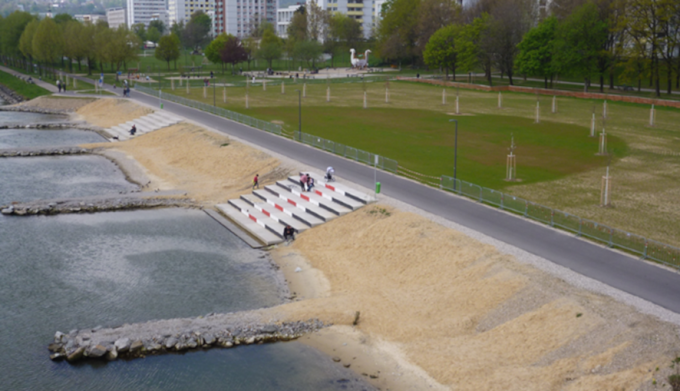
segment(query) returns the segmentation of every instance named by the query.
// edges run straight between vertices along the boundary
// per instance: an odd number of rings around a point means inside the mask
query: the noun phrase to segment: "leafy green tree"
[[[92,75],[93,68],[96,68],[97,48],[95,40],[96,35],[98,30],[97,25],[90,23],[86,23],[81,30],[78,41],[79,41],[80,49],[83,53],[83,57],[87,60],[88,75]]]
[[[455,42],[460,33],[461,29],[460,25],[455,25],[451,24],[436,31],[430,38],[426,46],[423,54],[425,63],[431,67],[444,68],[446,73],[446,79],[448,79],[449,69],[453,70],[453,80],[455,80],[457,54],[456,49]]]
[[[491,72],[491,62],[490,53],[481,49],[484,45],[490,20],[490,16],[484,12],[481,17],[474,18],[473,22],[464,26],[455,40],[455,48],[458,67],[465,72],[470,72],[480,66],[484,69],[489,85],[492,85]]]
[[[147,40],[156,43],[158,43],[160,39],[161,35],[161,34],[156,27],[150,26],[148,29],[146,34]]]
[[[4,19],[0,33],[0,47],[3,54],[7,56],[15,57],[21,57],[22,53],[19,49],[19,44],[20,38],[26,26],[34,17],[30,14],[26,12],[15,11],[9,15]]]
[[[553,67],[553,55],[555,34],[558,22],[556,17],[552,16],[544,20],[535,27],[527,32],[518,46],[520,51],[515,61],[515,66],[520,74],[543,77],[545,82],[545,88],[548,88],[548,79],[555,73]]]
[[[588,3],[578,8],[563,22],[558,25],[556,32],[554,65],[559,66],[559,72],[585,77],[585,90],[587,91],[593,76],[598,73],[598,58],[606,40],[608,28],[606,23],[599,18],[596,6],[592,3]]]
[[[155,58],[156,58],[162,61],[166,61],[168,66],[168,71],[170,68],[170,61],[175,61],[175,69],[176,67],[176,61],[180,56],[180,39],[174,34],[170,34],[160,38],[159,42],[154,54]]]
[[[190,48],[197,49],[208,42],[212,23],[211,19],[208,15],[201,11],[197,11],[192,14],[190,20],[186,25],[183,34],[185,45]]]
[[[136,23],[131,26],[132,30],[139,38],[142,42],[148,41],[147,40],[147,31],[145,25],[142,23]]]
[[[223,73],[224,71],[224,63],[222,60],[221,51],[225,46],[228,39],[232,36],[225,33],[221,33],[205,47],[205,57],[211,62],[215,64],[221,64]]]
[[[287,28],[287,36],[290,41],[294,43],[294,42],[306,40],[308,37],[308,26],[307,21],[306,10],[304,6],[301,6],[295,11]]]
[[[258,47],[258,40],[254,37],[250,36],[240,42],[246,53],[246,59],[248,66],[248,70],[250,70],[250,63],[254,60]]]
[[[316,61],[318,61],[323,51],[322,44],[315,40],[307,40],[305,41],[299,41],[295,43],[294,49],[295,57],[301,61],[305,61],[310,68],[314,68]]]
[[[273,32],[268,30],[264,32],[260,45],[256,55],[259,58],[266,61],[271,69],[273,60],[281,58],[282,52],[282,42]]]
[[[331,56],[331,66],[334,66],[334,57],[338,49],[343,48],[345,49],[356,48],[363,38],[362,26],[356,20],[341,13],[335,13],[330,16],[328,23],[328,32],[326,40],[324,42],[324,52]]]
[[[82,38],[84,26],[79,22],[74,20],[67,23],[64,28],[64,55],[68,57],[68,58],[77,62],[79,72],[81,69],[81,61],[86,57],[87,51],[85,44],[88,41],[80,39]],[[72,71],[72,61],[69,61],[69,67]]]
[[[33,57],[33,39],[40,23],[36,18],[27,24],[20,38],[19,43],[19,49],[23,55],[27,58],[32,62]]]
[[[104,63],[112,63],[111,53],[108,47],[113,38],[113,32],[106,23],[97,22],[94,26],[94,30],[93,41],[94,45],[93,52],[94,57],[99,63],[100,72],[104,72]]]
[[[128,30],[126,26],[121,26],[115,30],[111,30],[107,28],[109,31],[108,35],[110,39],[105,46],[105,50],[107,53],[106,58],[115,71],[119,71],[123,65],[129,61],[137,59],[138,55],[138,51],[141,45],[141,42],[138,36],[133,32]]]
[[[426,46],[430,38],[435,32],[444,27],[455,23],[459,18],[461,11],[461,7],[457,0],[421,0],[418,9],[418,20],[416,26],[416,44],[415,49],[418,56],[422,56]]]
[[[418,12],[421,0],[390,0],[377,30],[378,48],[379,53],[382,58],[392,60],[415,59],[417,55],[416,47],[418,34],[417,26],[419,18]]]
[[[34,57],[39,61],[45,63],[51,63],[59,57],[63,55],[64,45],[63,36],[61,30],[52,18],[45,18],[39,23],[33,39],[32,50]]]
[[[59,25],[64,25],[71,21],[75,20],[72,16],[66,13],[60,13],[54,16],[54,21]]]
[[[154,20],[149,22],[149,29],[154,28],[162,35],[165,33],[166,29],[166,27],[162,20]]]

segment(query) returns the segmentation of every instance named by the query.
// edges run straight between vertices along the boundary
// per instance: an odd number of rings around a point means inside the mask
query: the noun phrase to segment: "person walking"
[[[251,188],[255,189],[257,187],[259,190],[259,174],[255,174],[257,175],[253,178],[253,187]]]
[[[58,91],[60,94],[61,92],[61,81],[59,80],[57,80],[56,85],[57,83]]]

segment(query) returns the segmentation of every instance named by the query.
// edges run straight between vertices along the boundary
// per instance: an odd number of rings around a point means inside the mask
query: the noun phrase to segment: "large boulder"
[[[85,353],[85,348],[83,347],[79,347],[73,351],[69,353],[68,353],[67,357],[66,357],[69,362],[73,362],[78,360],[83,357],[84,351]]]
[[[134,341],[130,346],[129,349],[131,353],[134,353],[140,350],[144,347],[144,345],[142,341],[136,340],[138,341]]]
[[[106,347],[100,344],[98,344],[94,346],[89,348],[87,352],[88,357],[98,358],[103,356],[103,355],[107,353],[107,351]]]
[[[130,348],[131,342],[129,338],[123,338],[116,340],[114,345],[117,351],[121,353],[123,353],[127,352]]]

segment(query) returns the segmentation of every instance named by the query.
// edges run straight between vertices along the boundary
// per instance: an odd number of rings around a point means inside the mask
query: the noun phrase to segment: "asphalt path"
[[[377,176],[382,185],[383,194],[414,206],[514,246],[586,276],[680,314],[680,274],[661,268],[620,252],[612,250],[554,229],[502,211],[482,205],[478,202],[443,191],[379,170]],[[374,173],[373,168],[323,151],[198,110],[163,100],[164,109],[188,119],[271,150],[310,166],[324,170],[328,166],[333,166],[342,178],[373,189]],[[132,99],[146,104],[158,106],[158,98],[134,91],[130,92]],[[304,132],[304,105],[302,111]]]

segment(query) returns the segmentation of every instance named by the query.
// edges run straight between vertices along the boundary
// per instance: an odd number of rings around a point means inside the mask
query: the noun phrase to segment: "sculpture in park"
[[[363,69],[368,67],[368,54],[371,53],[371,50],[366,50],[363,56],[360,53],[357,58],[355,49],[350,49],[352,67],[355,69]]]

